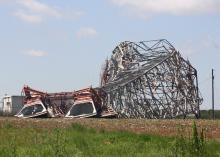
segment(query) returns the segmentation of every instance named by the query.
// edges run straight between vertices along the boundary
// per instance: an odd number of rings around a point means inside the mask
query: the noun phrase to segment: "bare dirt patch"
[[[145,134],[165,136],[175,136],[181,132],[187,137],[191,135],[193,120],[157,120],[135,119],[95,119],[91,118],[85,119],[68,119],[62,118],[52,119],[23,119],[4,117],[0,117],[0,126],[1,126],[7,123],[16,127],[36,127],[48,129],[61,128],[65,128],[70,126],[74,123],[77,123],[87,127],[94,128],[99,130],[114,131],[127,131],[139,134]],[[206,137],[212,139],[220,139],[220,120],[195,120],[195,121],[200,131],[203,127]]]

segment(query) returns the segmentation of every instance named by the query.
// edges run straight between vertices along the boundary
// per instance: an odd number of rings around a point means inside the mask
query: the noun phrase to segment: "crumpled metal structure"
[[[113,50],[111,58],[106,60],[106,62],[103,68],[101,79],[101,87],[107,94],[105,101],[106,104],[111,106],[119,115],[120,117],[129,118],[174,118],[178,116],[183,116],[185,117],[189,114],[195,114],[196,117],[199,117],[199,107],[202,101],[198,87],[197,70],[191,65],[189,61],[184,59],[176,49],[166,40],[160,40],[144,41],[136,43],[127,41],[121,43]]]
[[[76,91],[70,92],[48,93],[36,90],[31,88],[25,85],[23,89],[24,97],[24,106],[15,116],[23,118],[47,117],[61,117],[74,118],[97,117],[114,117],[118,114],[109,107],[104,105],[103,104],[101,96],[102,90],[100,89],[87,88]]]

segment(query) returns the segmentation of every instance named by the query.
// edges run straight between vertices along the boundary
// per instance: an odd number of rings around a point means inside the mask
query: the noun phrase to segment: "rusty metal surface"
[[[102,88],[107,94],[105,101],[105,103],[111,106],[121,117],[128,118],[173,118],[179,116],[185,117],[189,114],[195,114],[196,117],[199,117],[199,106],[202,101],[198,88],[198,84],[197,71],[189,62],[182,58],[180,54],[168,41],[163,39],[163,40],[144,41],[139,43],[129,42],[128,41],[120,43],[113,51],[111,58],[107,60],[104,66],[101,78],[101,84]]]

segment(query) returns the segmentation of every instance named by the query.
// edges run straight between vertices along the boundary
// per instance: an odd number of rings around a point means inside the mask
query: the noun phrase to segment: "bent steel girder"
[[[102,87],[105,91],[107,93],[106,104],[110,105],[121,117],[134,118],[173,118],[182,115],[185,117],[188,114],[194,114],[199,117],[199,106],[203,100],[200,97],[198,87],[197,72],[195,68],[193,68],[189,61],[184,60],[171,44],[166,40],[155,40],[153,41],[141,42],[137,43],[129,42],[124,42],[115,48],[111,58],[106,61],[101,80]]]

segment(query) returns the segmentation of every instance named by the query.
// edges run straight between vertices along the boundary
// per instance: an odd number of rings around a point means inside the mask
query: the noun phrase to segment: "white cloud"
[[[16,0],[16,4],[17,4],[19,9],[12,15],[14,15],[20,19],[21,19],[24,21],[31,23],[39,23],[43,22],[44,19],[48,17],[53,17],[58,18],[62,17],[62,15],[60,11],[57,10],[59,9],[50,6],[38,1],[39,0]]]
[[[0,5],[10,5],[15,11],[11,14],[18,18],[24,21],[32,23],[40,23],[50,18],[62,19],[73,20],[77,19],[86,13],[80,10],[76,10],[72,8],[61,8],[50,4],[46,4],[45,1],[35,0],[0,0]]]
[[[23,11],[18,11],[14,13],[14,17],[15,16],[19,18],[24,21],[32,23],[41,23],[42,21],[42,17],[38,15],[31,15],[27,14]]]
[[[151,16],[155,14],[163,14],[182,15],[200,14],[205,13],[211,13],[216,12],[220,10],[220,0],[111,0],[114,4],[119,5],[117,6],[128,8],[137,13],[138,15],[143,16]]]
[[[90,27],[82,27],[84,28],[80,28],[76,34],[78,38],[84,38],[93,37],[97,35],[98,34],[96,30],[94,28]]]
[[[29,11],[33,13],[37,13],[46,15],[56,17],[61,17],[61,13],[56,9],[52,7],[50,7],[50,6],[43,3],[41,3],[36,0],[17,0],[17,3],[21,5]]]
[[[32,50],[27,50],[25,53],[26,55],[34,57],[43,57],[47,55],[48,53],[44,51],[31,49]]]

